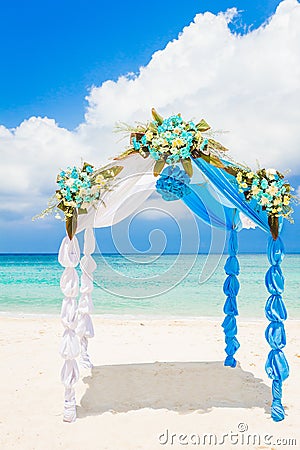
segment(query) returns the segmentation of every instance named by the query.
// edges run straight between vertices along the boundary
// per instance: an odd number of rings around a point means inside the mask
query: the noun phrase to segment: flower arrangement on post
[[[145,158],[149,156],[156,160],[154,167],[154,175],[158,176],[166,165],[173,165],[180,162],[188,176],[191,177],[193,172],[191,157],[196,158],[201,157],[217,167],[224,167],[220,158],[219,152],[225,152],[227,149],[210,137],[207,133],[210,127],[204,119],[197,123],[190,121],[187,122],[182,119],[181,114],[173,115],[165,119],[157,113],[153,107],[152,112],[153,120],[146,124],[140,124],[135,127],[131,127],[120,123],[116,131],[124,131],[130,133],[130,141],[131,147],[115,159],[122,159],[133,153],[139,153]]]
[[[109,190],[113,179],[120,173],[123,168],[122,166],[115,166],[96,169],[92,165],[85,162],[81,168],[75,166],[69,167],[65,170],[61,170],[57,177],[57,183],[59,187],[56,191],[55,195],[48,201],[48,207],[38,217],[42,218],[51,213],[55,212],[58,219],[63,218],[66,223],[66,231],[71,241],[74,236],[77,228],[78,215],[82,214],[86,214],[89,206],[94,205],[99,201],[103,201],[101,197],[104,191]],[[64,217],[59,214],[59,211],[63,211]]]
[[[247,201],[256,200],[258,207],[267,212],[270,230],[274,239],[277,239],[279,230],[279,223],[278,218],[283,217],[291,221],[292,221],[291,215],[293,210],[290,204],[293,200],[296,201],[296,196],[292,196],[293,189],[282,173],[272,168],[266,169],[260,169],[255,172],[237,167],[231,166],[229,170],[236,178],[240,193],[242,193]]]
[[[177,163],[181,163],[186,174],[191,178],[193,174],[192,159],[202,158],[208,163],[235,177],[234,181],[237,185],[240,193],[242,193],[247,201],[256,200],[256,207],[266,211],[268,215],[268,222],[273,238],[277,239],[279,232],[279,217],[283,217],[292,221],[291,216],[293,210],[290,205],[291,201],[297,202],[297,197],[292,194],[293,189],[288,182],[284,179],[284,175],[274,169],[260,169],[255,172],[234,162],[225,156],[226,148],[221,144],[213,139],[210,127],[204,119],[197,123],[190,121],[186,122],[182,119],[181,114],[173,115],[165,119],[152,108],[152,114],[153,120],[146,124],[138,124],[135,128],[122,123],[117,126],[117,131],[122,131],[130,134],[130,148],[117,157],[116,160],[123,159],[133,153],[138,153],[145,158],[150,156],[156,161],[154,165],[154,175],[158,177],[166,164],[174,169]],[[174,178],[164,172],[162,178],[157,184],[159,191],[163,185],[166,190],[170,189],[170,179]],[[167,195],[169,200],[174,196]]]

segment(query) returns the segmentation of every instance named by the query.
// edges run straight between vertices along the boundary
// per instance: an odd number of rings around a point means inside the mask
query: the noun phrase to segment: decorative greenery
[[[129,133],[131,146],[115,159],[123,159],[133,153],[138,153],[145,158],[150,156],[156,161],[154,165],[154,175],[158,176],[163,170],[165,165],[175,166],[177,163],[181,163],[187,175],[191,178],[193,174],[192,159],[201,158],[207,162],[235,177],[239,192],[243,194],[247,201],[256,200],[257,207],[267,212],[270,229],[274,239],[277,239],[279,230],[279,217],[283,217],[292,221],[291,216],[293,210],[290,205],[292,200],[296,201],[297,197],[292,195],[293,190],[288,182],[284,179],[284,175],[274,169],[260,169],[256,172],[230,160],[228,156],[224,157],[227,150],[222,144],[212,139],[210,127],[204,119],[197,123],[192,121],[186,122],[182,119],[181,114],[174,115],[165,119],[152,109],[153,120],[146,124],[138,124],[135,128],[124,124],[119,124],[116,130]],[[163,185],[167,186],[171,176],[164,175],[158,185],[158,190]]]
[[[273,168],[265,169],[260,169],[255,172],[242,168],[231,166],[229,170],[235,177],[239,188],[239,192],[243,194],[246,200],[250,202],[254,198],[256,201],[258,206],[268,214],[270,229],[274,238],[277,239],[278,235],[278,226],[279,228],[278,218],[283,217],[291,221],[292,221],[291,215],[293,210],[290,204],[292,200],[296,200],[296,197],[292,195],[293,189],[282,173]]]
[[[58,210],[63,212],[68,236],[71,240],[76,233],[78,214],[87,214],[87,207],[94,205],[99,201],[103,201],[101,199],[103,192],[109,190],[111,182],[121,171],[124,167],[120,166],[106,167],[97,169],[89,163],[84,163],[82,168],[76,167],[69,167],[65,170],[61,170],[57,177],[57,183],[60,187],[56,191],[55,196],[50,199],[47,209],[42,212],[38,217],[42,218],[46,215],[55,212],[58,219],[62,218]]]
[[[153,172],[155,176],[161,175],[156,184],[156,188],[162,195],[165,200],[174,200],[182,197],[190,192],[189,182],[193,174],[192,159],[200,158],[231,175],[239,191],[247,201],[256,200],[255,207],[267,212],[269,225],[273,238],[277,239],[279,231],[279,218],[282,217],[292,221],[291,216],[293,210],[290,204],[299,200],[292,193],[293,189],[281,173],[274,169],[260,169],[255,172],[248,168],[232,161],[228,156],[224,157],[227,150],[222,144],[212,138],[213,134],[210,127],[204,119],[197,123],[182,120],[181,114],[173,115],[165,119],[152,108],[152,114],[153,120],[145,124],[139,123],[134,127],[120,123],[115,129],[130,135],[130,147],[114,160],[121,160],[132,154],[140,154],[143,158],[152,157],[155,161]],[[71,240],[76,233],[78,214],[87,214],[87,208],[102,200],[102,194],[110,189],[112,180],[119,174],[123,167],[118,165],[111,167],[107,166],[97,169],[88,163],[84,163],[82,169],[75,166],[61,171],[57,177],[59,188],[54,196],[49,200],[47,208],[37,217],[43,217],[47,214],[55,212],[57,218],[62,218],[59,212],[63,212],[68,235]],[[178,163],[182,164],[183,170],[178,167]],[[169,166],[163,171],[165,164]]]
[[[218,167],[224,167],[222,162],[219,156],[219,152],[226,152],[226,148],[206,134],[210,127],[204,119],[196,124],[193,121],[185,122],[182,118],[180,114],[174,115],[166,119],[159,115],[153,107],[152,112],[153,120],[145,125],[139,124],[135,127],[131,127],[125,124],[119,124],[117,131],[130,132],[130,139],[131,147],[115,159],[122,159],[133,153],[139,153],[145,158],[150,156],[156,160],[154,167],[154,175],[158,176],[164,168],[165,164],[172,165],[180,162],[188,176],[191,177],[193,172],[191,157],[202,157],[210,163]]]

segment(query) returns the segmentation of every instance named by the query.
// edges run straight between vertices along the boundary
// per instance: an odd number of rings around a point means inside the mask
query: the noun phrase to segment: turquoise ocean
[[[218,317],[223,316],[223,306],[225,298],[222,288],[225,277],[223,268],[225,257],[213,256],[206,266],[206,255],[164,255],[160,256],[150,255],[94,255],[97,265],[94,275],[94,286],[93,297],[96,314],[138,317],[197,317],[201,316]],[[59,314],[62,298],[59,282],[63,270],[57,260],[57,255],[41,254],[1,254],[0,259],[0,312],[6,314]],[[241,285],[238,300],[240,317],[244,319],[259,318],[264,319],[264,306],[268,295],[264,283],[264,277],[269,265],[265,254],[240,254],[239,259],[241,269],[239,279]],[[286,255],[281,267],[285,277],[285,291],[283,295],[290,318],[300,319],[300,297],[299,293],[300,275],[300,254]],[[199,282],[201,271],[204,278]]]

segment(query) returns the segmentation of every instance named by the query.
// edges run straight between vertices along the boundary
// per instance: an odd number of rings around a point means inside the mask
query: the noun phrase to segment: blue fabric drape
[[[240,345],[236,337],[237,331],[236,316],[238,315],[237,302],[237,297],[240,285],[237,276],[239,273],[239,263],[237,258],[238,244],[237,232],[235,229],[231,229],[228,246],[229,257],[228,257],[224,267],[227,277],[224,283],[223,288],[224,293],[227,297],[223,309],[226,316],[222,324],[225,335],[225,341],[226,345],[225,350],[227,356],[224,363],[225,366],[236,367],[236,360],[234,356]]]
[[[239,289],[239,283],[237,277],[239,273],[239,264],[236,256],[238,251],[237,232],[242,228],[238,212],[242,212],[263,230],[269,233],[268,215],[253,198],[249,203],[239,189],[235,177],[222,170],[211,165],[200,158],[193,160],[195,166],[205,175],[208,180],[235,208],[222,205],[211,193],[205,183],[199,184],[190,184],[191,191],[181,199],[198,217],[211,226],[230,230],[229,249],[229,255],[224,267],[227,277],[224,283],[223,290],[227,297],[224,306],[224,312],[226,316],[222,324],[225,335],[225,350],[227,355],[224,364],[235,368],[236,362],[234,356],[240,345],[236,337],[237,333],[236,315],[238,315],[237,296]],[[284,419],[285,413],[281,402],[282,396],[282,383],[289,375],[289,368],[288,363],[282,350],[286,344],[286,337],[283,322],[287,317],[286,309],[281,296],[284,290],[284,279],[280,265],[284,255],[284,248],[280,236],[276,241],[270,236],[268,248],[268,256],[271,266],[265,275],[265,283],[270,295],[266,303],[265,310],[266,317],[270,322],[265,333],[266,339],[271,347],[266,364],[266,372],[272,380],[272,392],[273,398],[271,410],[271,415],[274,421],[280,421]],[[282,226],[282,218],[279,218],[279,233]]]
[[[265,311],[266,316],[270,323],[267,328],[265,334],[266,339],[271,348],[267,359],[265,368],[268,375],[272,380],[272,394],[273,398],[271,410],[271,415],[274,421],[280,421],[284,419],[285,415],[284,409],[281,402],[282,394],[282,383],[289,375],[289,368],[288,363],[282,350],[286,344],[286,336],[283,322],[287,317],[286,309],[281,295],[284,290],[284,278],[280,266],[284,256],[284,248],[283,243],[280,237],[275,241],[271,236],[268,243],[268,258],[271,265],[265,276],[265,282],[267,289],[271,295],[266,302]]]
[[[229,230],[233,228],[239,231],[242,227],[240,219],[236,209],[227,207],[220,204],[210,192],[205,184],[203,185],[190,184],[191,192],[182,198],[183,202],[188,206],[190,210],[202,220],[209,225],[217,228]]]
[[[192,160],[197,167],[224,196],[239,210],[243,212],[248,217],[262,229],[267,232],[269,232],[268,217],[266,212],[262,210],[254,199],[249,202],[246,201],[243,194],[239,193],[237,181],[236,181],[235,177],[227,173],[222,169],[217,168],[200,158]],[[279,218],[280,226],[282,225],[282,219]],[[223,164],[226,164],[225,160]]]

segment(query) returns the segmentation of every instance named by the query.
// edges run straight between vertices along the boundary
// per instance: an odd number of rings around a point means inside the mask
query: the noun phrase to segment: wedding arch
[[[191,121],[185,122],[179,113],[165,119],[152,109],[153,121],[132,127],[119,123],[118,128],[130,134],[130,147],[104,167],[98,169],[85,162],[82,167],[69,167],[57,176],[58,189],[42,216],[50,212],[63,213],[67,234],[60,246],[58,260],[64,268],[60,282],[63,298],[61,317],[64,330],[60,353],[65,362],[60,376],[65,387],[64,420],[70,423],[76,419],[75,385],[79,378],[77,356],[84,367],[92,367],[88,352],[88,339],[95,336],[91,316],[92,309],[93,273],[97,266],[92,256],[95,249],[94,228],[111,227],[133,213],[155,190],[167,201],[181,200],[193,213],[210,226],[227,230],[229,234],[228,245],[228,256],[224,268],[226,274],[223,289],[226,298],[223,310],[225,315],[222,325],[225,336],[225,365],[234,368],[236,364],[235,354],[240,346],[237,336],[237,297],[239,290],[238,234],[241,229],[256,226],[269,234],[267,251],[270,267],[265,276],[265,284],[269,294],[265,308],[265,315],[269,322],[265,334],[271,349],[268,355],[265,368],[268,375],[272,380],[272,399],[271,415],[274,421],[282,421],[285,415],[282,403],[282,384],[289,374],[289,367],[283,351],[286,341],[284,324],[287,314],[282,295],[284,288],[284,278],[280,265],[284,256],[284,247],[280,234],[284,218],[289,219],[292,212],[291,203],[294,199],[292,189],[281,173],[274,169],[260,169],[253,171],[248,167],[235,162],[228,156],[227,149],[214,139],[215,135],[204,119],[197,123]],[[84,246],[80,249],[76,234],[84,230]],[[80,281],[76,268],[79,264],[81,271]]]

